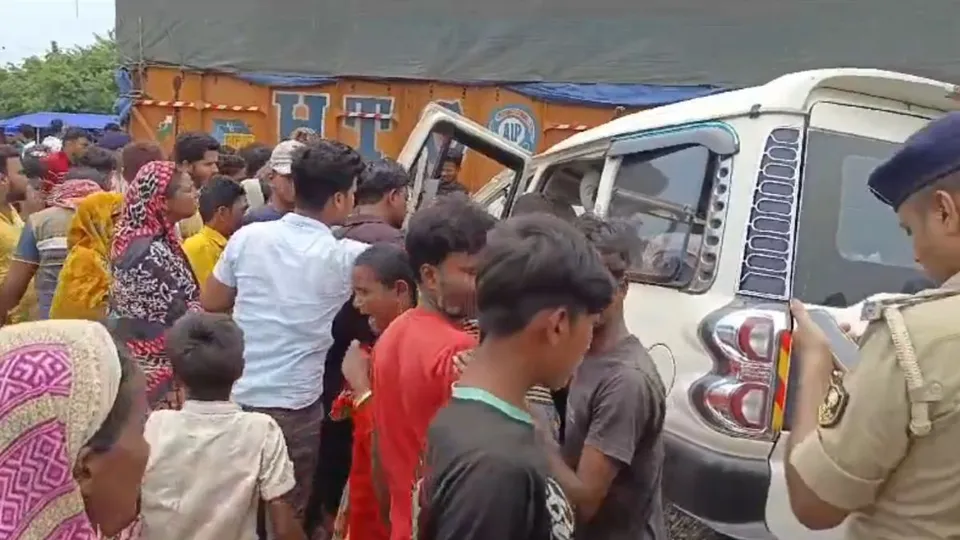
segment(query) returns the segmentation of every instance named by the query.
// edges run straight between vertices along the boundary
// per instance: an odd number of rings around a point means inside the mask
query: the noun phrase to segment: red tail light
[[[737,335],[737,344],[740,351],[752,361],[767,363],[771,360],[770,355],[774,337],[773,322],[763,317],[749,317],[741,323]]]
[[[771,307],[767,308],[745,308],[721,311],[708,317],[700,327],[701,337],[714,358],[714,369],[694,385],[691,396],[698,409],[706,420],[718,429],[740,437],[765,438],[771,435],[772,406],[778,389],[778,363],[784,332],[788,330],[789,317],[785,309]]]

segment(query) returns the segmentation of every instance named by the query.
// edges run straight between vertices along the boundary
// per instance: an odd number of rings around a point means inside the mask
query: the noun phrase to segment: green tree
[[[97,36],[95,43],[90,46],[62,49],[54,41],[45,55],[27,58],[19,65],[10,64],[0,68],[0,119],[26,113],[42,111],[108,113],[112,112],[112,105],[117,96],[117,90],[113,74],[119,63],[119,55],[113,35],[105,37]]]

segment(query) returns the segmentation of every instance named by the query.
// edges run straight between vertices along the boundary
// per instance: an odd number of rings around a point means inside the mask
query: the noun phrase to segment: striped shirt
[[[39,307],[39,319],[44,320],[49,318],[49,313],[59,276],[68,252],[67,233],[75,211],[59,207],[49,207],[30,216],[21,234],[13,259],[37,266],[35,277],[35,284]]]

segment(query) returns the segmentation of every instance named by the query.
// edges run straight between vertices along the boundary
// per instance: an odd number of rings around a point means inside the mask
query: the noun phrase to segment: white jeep
[[[841,538],[842,530],[813,533],[794,520],[787,498],[782,461],[791,412],[789,333],[792,326],[785,304],[790,297],[856,318],[860,301],[877,293],[913,292],[927,287],[894,213],[874,199],[865,186],[869,173],[910,135],[931,119],[960,107],[954,85],[898,73],[868,69],[827,69],[787,74],[762,86],[727,92],[628,115],[570,137],[535,157],[473,122],[437,105],[428,105],[398,159],[417,174],[414,192],[420,195],[436,173],[426,161],[428,142],[454,141],[508,168],[474,196],[497,216],[508,217],[518,194],[541,191],[575,208],[629,221],[635,230],[638,253],[626,302],[628,325],[652,351],[669,391],[665,433],[667,452],[663,481],[664,494],[676,506],[717,531],[736,538]]]

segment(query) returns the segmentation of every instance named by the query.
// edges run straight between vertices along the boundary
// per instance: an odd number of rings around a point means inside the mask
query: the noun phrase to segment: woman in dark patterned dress
[[[175,224],[182,219],[192,216],[197,210],[197,192],[189,175],[179,172],[173,162],[155,161],[143,166],[126,190],[123,211],[114,237],[111,251],[112,281],[110,291],[109,324],[125,343],[147,377],[148,398],[152,409],[180,408],[183,399],[173,379],[172,369],[165,350],[165,332],[176,320],[189,311],[199,310],[199,285],[181,247]]]

